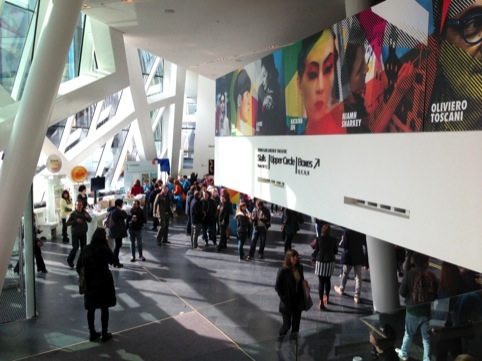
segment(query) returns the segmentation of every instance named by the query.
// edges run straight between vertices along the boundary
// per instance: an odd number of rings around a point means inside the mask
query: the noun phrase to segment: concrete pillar
[[[36,275],[34,264],[34,248],[32,240],[37,236],[34,232],[33,211],[33,188],[31,185],[24,208],[24,223],[23,221],[24,235],[25,261],[25,284],[26,306],[26,318],[30,318],[35,317],[36,313],[35,286],[35,273]],[[19,268],[22,268],[21,263]]]
[[[181,142],[183,117],[185,112],[184,107],[186,80],[186,69],[177,65],[175,80],[175,87],[174,106],[171,106],[171,111],[175,111],[169,115],[168,136],[168,157],[170,160],[171,174],[177,177],[180,169],[180,150],[182,146]]]
[[[373,0],[345,0],[345,7],[346,17],[349,17],[355,15],[360,12],[370,7],[371,7],[374,2]]]
[[[13,226],[18,224],[28,195],[48,126],[53,104],[57,94],[66,62],[68,52],[82,6],[83,0],[51,0],[34,56],[22,99],[12,129],[9,141],[6,148],[6,154],[0,172],[0,204],[9,206],[0,208],[0,287],[3,287],[5,276],[15,239],[17,229]]]
[[[367,235],[367,244],[370,272],[371,286],[374,310],[381,313],[394,313],[400,306],[398,291],[397,266],[395,250],[395,246],[389,243]]]

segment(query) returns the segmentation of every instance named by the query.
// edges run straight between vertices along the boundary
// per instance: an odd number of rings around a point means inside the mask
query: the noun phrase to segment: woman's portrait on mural
[[[335,42],[335,35],[331,28],[327,28],[321,32],[304,39],[301,44],[301,48],[298,57],[298,63],[297,68],[299,93],[302,99],[307,120],[307,124],[305,134],[331,134],[344,133],[345,131],[330,113],[334,106],[334,98],[333,89],[335,78],[336,63],[338,58],[338,54]]]

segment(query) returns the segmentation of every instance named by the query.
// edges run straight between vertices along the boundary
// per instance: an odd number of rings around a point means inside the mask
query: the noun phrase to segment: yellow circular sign
[[[62,165],[62,161],[60,157],[59,156],[54,154],[55,155],[50,155],[47,159],[46,163],[46,167],[50,172],[54,173],[58,173],[61,169]]]
[[[75,166],[71,171],[71,177],[72,181],[77,182],[75,183],[80,183],[86,180],[88,176],[88,172],[86,168],[82,166]]]

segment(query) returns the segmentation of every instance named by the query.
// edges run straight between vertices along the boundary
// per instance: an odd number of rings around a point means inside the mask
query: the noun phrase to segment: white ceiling
[[[282,47],[302,39],[345,18],[345,0],[139,0],[86,0],[84,13],[120,31],[125,34],[125,41],[135,46],[209,78],[214,79],[252,62],[275,50],[273,47]],[[346,0],[352,2],[363,0]]]

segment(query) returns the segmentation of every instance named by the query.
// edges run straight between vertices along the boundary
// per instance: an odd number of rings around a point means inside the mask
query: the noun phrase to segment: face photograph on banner
[[[287,135],[285,99],[284,86],[284,78],[282,58],[282,52],[278,51],[259,60],[255,63],[257,76],[256,81],[255,88],[258,89],[257,94],[257,109],[255,123],[255,135]]]
[[[330,134],[341,133],[344,131],[338,128],[331,112],[336,104],[334,90],[336,65],[338,56],[335,35],[330,27],[286,48],[283,52],[285,71],[286,87],[285,91],[286,96],[287,121],[290,134]]]
[[[436,0],[433,5],[434,33],[430,38],[430,61],[427,74],[430,80],[430,85],[427,90],[427,111],[424,123],[424,131],[449,131],[482,130],[482,4],[482,0]]]
[[[425,61],[427,50],[424,42],[427,36],[417,39],[407,32],[384,19],[382,15],[390,16],[381,10],[377,13],[368,9],[335,25],[336,35],[340,51],[340,74],[338,78],[337,91],[341,101],[341,109],[336,115],[342,114],[339,125],[348,133],[416,132],[422,131],[422,120],[420,116],[423,112],[425,88]],[[419,24],[420,29],[426,27],[426,24]],[[402,15],[400,23],[404,24]]]
[[[238,136],[250,136],[254,135],[254,119],[256,118],[257,102],[256,92],[254,88],[255,70],[255,65],[253,63],[233,73],[229,93],[231,94],[229,106],[231,110],[231,119],[232,128],[231,135]]]
[[[229,116],[230,112],[229,101],[228,103],[229,93],[229,86],[231,83],[232,73],[231,73],[216,80],[216,113],[215,126],[216,136],[231,136],[231,124]]]

